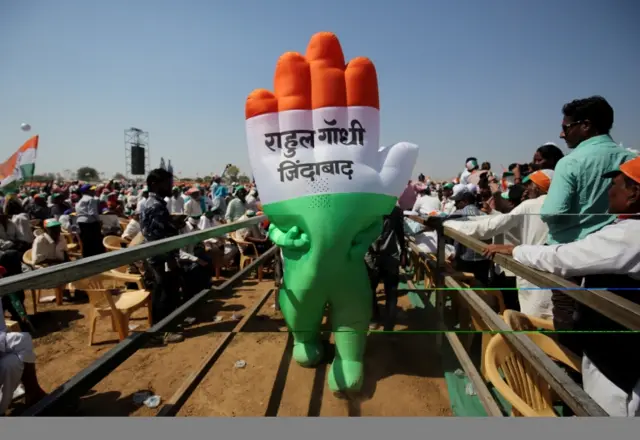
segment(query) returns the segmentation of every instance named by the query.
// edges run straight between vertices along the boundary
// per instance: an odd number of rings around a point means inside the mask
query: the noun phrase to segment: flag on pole
[[[8,185],[13,182],[30,178],[34,176],[35,170],[36,155],[38,146],[39,136],[37,135],[28,140],[6,161],[0,165],[0,188]]]

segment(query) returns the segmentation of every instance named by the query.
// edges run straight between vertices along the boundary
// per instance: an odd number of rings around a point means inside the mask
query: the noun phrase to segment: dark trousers
[[[494,272],[490,280],[488,287],[493,288],[501,289],[501,291],[506,308],[511,310],[520,311],[520,306],[519,302],[516,278],[514,277],[507,277],[504,273],[498,274]]]
[[[392,331],[394,327],[397,310],[399,278],[399,267],[384,267],[389,265],[382,265],[378,268],[374,269],[368,267],[368,273],[372,292],[373,310],[373,315],[372,317],[374,321],[379,321],[380,317],[378,308],[376,291],[378,284],[382,281],[384,286],[385,298],[385,306],[386,318],[384,326],[384,331]]]
[[[82,242],[82,246],[83,258],[101,254],[105,252],[105,249],[103,245],[103,239],[100,222],[89,223],[83,222],[79,222],[78,224],[80,231],[80,238]]]
[[[459,258],[456,261],[456,267],[458,271],[464,272],[468,272],[473,273],[476,280],[486,287],[490,286],[489,285],[489,272],[491,268],[491,260],[469,261],[463,260]]]
[[[160,264],[148,265],[148,269],[151,275],[152,289],[152,319],[153,325],[155,325],[174,311],[178,306],[180,302],[180,274],[171,271],[165,272],[164,262]]]

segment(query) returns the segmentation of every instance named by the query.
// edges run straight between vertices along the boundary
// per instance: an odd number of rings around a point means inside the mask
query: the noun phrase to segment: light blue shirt
[[[601,178],[604,173],[617,169],[622,163],[635,157],[635,153],[617,145],[609,135],[599,135],[591,138],[579,144],[575,150],[557,163],[549,191],[541,210],[541,218],[547,225],[549,229],[548,244],[564,244],[579,240],[611,223],[616,219],[614,215],[602,215],[608,213],[608,190],[611,180]]]

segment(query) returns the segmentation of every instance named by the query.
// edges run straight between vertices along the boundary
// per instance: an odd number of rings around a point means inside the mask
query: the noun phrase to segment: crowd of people
[[[463,171],[449,182],[434,182],[422,175],[409,183],[391,213],[385,217],[381,234],[370,246],[364,260],[370,277],[373,300],[372,328],[382,324],[386,330],[394,329],[401,267],[407,264],[406,236],[411,236],[420,250],[434,253],[438,237],[407,217],[413,215],[442,217],[449,228],[487,243],[485,252],[481,254],[450,239],[445,244],[446,259],[459,271],[472,273],[483,286],[501,288],[506,308],[551,322],[554,330],[621,331],[625,328],[557,290],[535,285],[492,262],[494,254],[508,254],[522,264],[568,278],[586,288],[628,288],[615,292],[636,303],[640,303],[635,291],[640,283],[640,159],[636,153],[617,145],[610,136],[614,111],[605,99],[597,96],[570,102],[564,106],[560,136],[571,151],[567,156],[552,142],[533,150],[530,162],[516,163],[496,174],[488,162],[481,163],[474,157],[466,158]],[[111,182],[94,186],[86,183],[52,184],[40,192],[24,190],[20,194],[2,195],[3,210],[0,216],[0,263],[9,277],[21,272],[21,254],[31,247],[36,264],[51,264],[68,260],[65,241],[60,239],[60,230],[78,232],[84,257],[104,253],[103,236],[120,235],[127,243],[137,239],[150,242],[257,216],[262,210],[256,186],[226,185],[216,176],[209,186],[175,186],[170,172],[161,168],[152,171],[143,184]],[[222,237],[206,240],[199,244],[149,258],[145,263],[145,278],[152,293],[153,322],[161,321],[189,297],[209,285],[214,267],[228,264],[238,257],[238,243],[251,243],[260,254],[272,245],[266,234],[267,225],[254,225],[234,232],[235,241]],[[582,357],[582,375],[576,378],[590,396],[612,416],[640,416],[640,371],[635,347],[639,335],[557,333],[557,342]],[[376,289],[383,282],[387,306],[383,317],[377,307]],[[181,342],[185,336],[178,332],[168,332],[157,338],[159,343]],[[31,227],[41,221],[46,233],[35,238]],[[3,305],[13,316],[18,314],[12,302],[3,297]],[[30,383],[34,397],[42,394],[36,381]],[[125,230],[120,230],[119,218],[130,218]],[[282,275],[276,270],[277,283]]]
[[[74,182],[52,182],[36,190],[25,185],[18,193],[0,194],[0,269],[3,277],[11,277],[26,271],[70,261],[69,242],[65,236],[75,236],[80,244],[82,258],[105,253],[104,237],[118,236],[123,247],[211,228],[224,223],[244,220],[260,214],[261,204],[254,185],[225,184],[222,178],[215,176],[210,185],[190,186],[174,182],[170,172],[160,168],[149,173],[145,183],[112,181],[102,184]],[[242,228],[227,236],[211,238],[166,254],[161,254],[131,266],[130,271],[142,274],[145,287],[151,291],[152,324],[159,322],[196,293],[211,286],[212,276],[216,270],[237,265],[241,249],[245,255],[255,250],[260,254],[270,247],[264,223]],[[0,415],[5,413],[12,399],[13,392],[21,382],[24,386],[28,405],[46,395],[38,384],[35,372],[35,356],[29,332],[31,326],[26,313],[24,290],[3,296],[0,308],[0,384]],[[180,342],[185,338],[181,332],[165,332],[153,340],[160,344]],[[75,302],[88,300],[84,292],[77,289],[74,293],[64,290],[62,299]],[[5,309],[22,332],[7,332],[4,316]],[[23,264],[26,251],[31,251],[31,265]]]
[[[417,182],[410,182],[398,205],[408,214],[442,216],[447,227],[487,243],[485,252],[480,254],[449,239],[446,245],[447,258],[458,270],[471,273],[485,286],[502,289],[505,306],[525,315],[548,320],[555,331],[564,332],[555,335],[560,344],[582,357],[582,374],[576,378],[592,398],[611,416],[640,416],[640,360],[634,347],[640,342],[640,335],[632,333],[607,334],[602,332],[623,332],[627,329],[594,310],[574,300],[560,290],[552,290],[545,286],[536,286],[491,262],[495,254],[507,254],[524,265],[570,279],[584,288],[613,290],[622,297],[639,305],[640,268],[640,158],[637,152],[619,146],[610,135],[614,120],[614,110],[604,98],[595,96],[573,101],[564,106],[560,136],[572,152],[566,155],[554,144],[546,144],[537,148],[530,163],[512,165],[498,179],[487,162],[479,166],[476,158],[467,158],[463,172],[450,182],[431,182],[421,175]],[[426,252],[435,252],[437,243],[434,231],[422,231],[412,220],[405,220],[405,232],[415,236],[417,246]]]

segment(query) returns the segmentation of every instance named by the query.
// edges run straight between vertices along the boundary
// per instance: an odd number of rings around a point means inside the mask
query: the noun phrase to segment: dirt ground
[[[274,308],[275,294],[271,296],[261,309],[233,339],[179,412],[179,416],[450,416],[451,412],[439,355],[435,349],[434,334],[371,334],[367,345],[365,386],[361,398],[347,400],[334,396],[327,386],[328,364],[314,369],[304,369],[290,359],[286,327],[281,316]],[[247,280],[228,297],[207,299],[191,315],[197,319],[192,325],[184,325],[185,342],[161,347],[146,347],[138,351],[98,384],[80,402],[71,416],[154,416],[162,406],[152,409],[134,403],[133,396],[138,391],[150,391],[167,401],[184,381],[237,323],[232,317],[241,318],[264,293],[273,288],[273,281]],[[36,317],[40,335],[34,339],[39,380],[45,390],[52,391],[100,357],[117,343],[117,335],[106,318],[98,322],[94,347],[88,345],[87,304],[66,303],[62,306],[41,303]],[[424,317],[421,311],[411,308],[408,298],[402,297],[399,303],[402,309],[396,331],[424,329]],[[135,313],[131,323],[139,326],[136,330],[147,329],[146,310]],[[17,416],[24,407],[17,401],[10,412]],[[240,369],[234,367],[237,360],[244,360],[247,367]],[[223,317],[221,322],[213,321],[216,316]],[[31,314],[30,298],[26,307]]]

